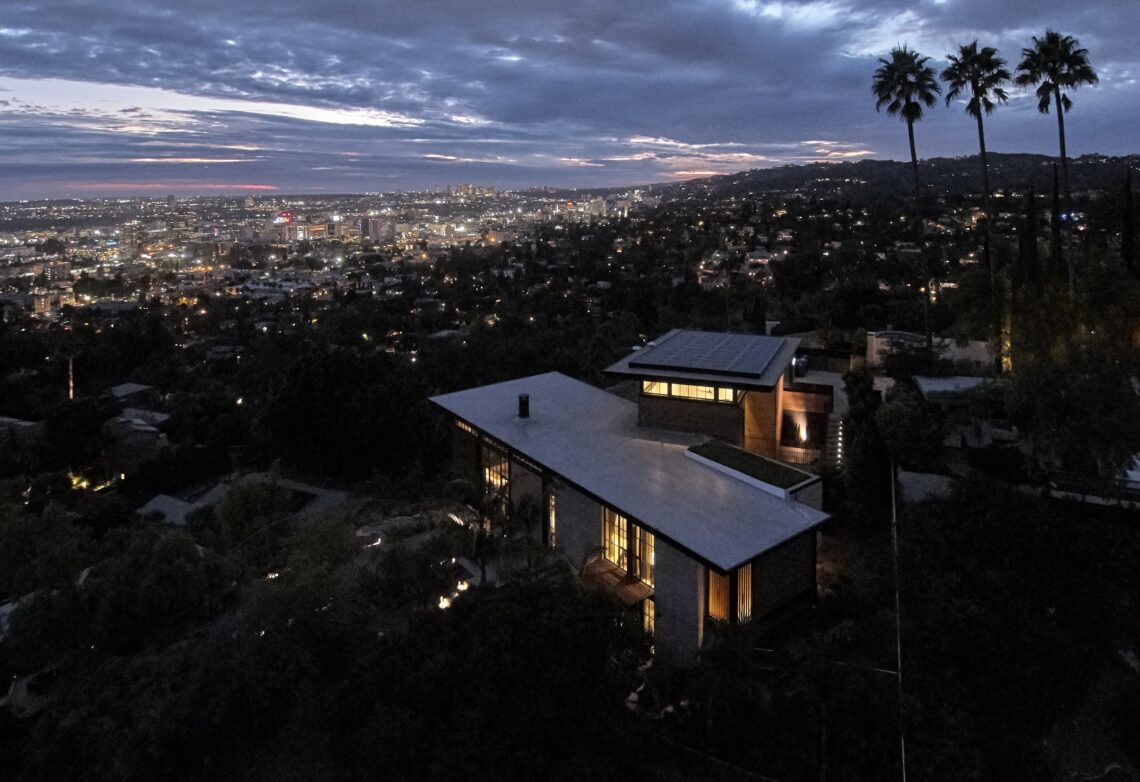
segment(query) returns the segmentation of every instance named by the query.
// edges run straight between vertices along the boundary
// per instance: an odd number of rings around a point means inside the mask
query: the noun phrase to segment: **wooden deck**
[[[585,566],[582,574],[583,582],[609,593],[625,605],[633,606],[654,595],[651,587],[602,557]]]

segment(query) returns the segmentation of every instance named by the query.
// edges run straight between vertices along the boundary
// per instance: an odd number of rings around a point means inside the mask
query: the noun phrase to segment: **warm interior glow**
[[[660,381],[642,380],[642,393],[648,395],[661,396],[700,401],[713,401],[723,403],[736,403],[736,392],[733,388],[679,383],[671,383]]]
[[[633,548],[636,559],[636,574],[639,579],[650,586],[654,586],[655,568],[655,537],[651,532],[633,524],[634,544]]]
[[[509,482],[509,462],[505,456],[489,448],[483,448],[483,466],[485,491],[492,494],[500,492],[506,488]]]
[[[704,400],[711,400],[715,398],[715,391],[714,387],[710,386],[679,384],[671,384],[671,396],[680,398]]]
[[[556,495],[552,490],[548,497],[548,545],[553,548],[556,544]]]
[[[737,574],[737,622],[745,622],[750,620],[752,613],[752,565],[748,564],[738,569]]]
[[[624,569],[628,568],[627,534],[628,520],[623,516],[608,508],[603,508],[603,546],[605,559]]]
[[[727,621],[729,617],[729,603],[730,581],[727,575],[721,575],[710,569],[708,573],[708,616],[713,619]]]

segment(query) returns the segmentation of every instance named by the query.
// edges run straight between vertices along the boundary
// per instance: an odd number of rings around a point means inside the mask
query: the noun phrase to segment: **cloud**
[[[900,0],[622,0],[580,0],[572,6],[511,0],[348,3],[326,6],[310,0],[117,0],[113,13],[91,0],[6,0],[0,12],[0,92],[0,188],[11,197],[59,192],[78,181],[196,181],[216,185],[209,166],[242,160],[243,179],[280,183],[285,189],[360,189],[370,181],[408,188],[438,185],[443,175],[507,187],[538,184],[601,185],[633,184],[792,162],[909,156],[904,126],[873,110],[869,86],[876,59],[899,42],[915,46],[940,65],[946,53],[974,38],[999,48],[1013,66],[1032,35],[1052,26],[1081,39],[1103,79],[1100,88],[1078,91],[1067,128],[1071,152],[1134,152],[1140,104],[1135,87],[1140,67],[1133,31],[1140,28],[1140,4],[1132,0],[1093,0],[1077,5],[1050,0],[1017,6],[984,0],[904,2]],[[996,151],[1055,152],[1056,128],[1014,89],[1015,99],[987,119],[987,142]],[[931,109],[915,133],[920,156],[973,154],[973,133],[959,107]]]
[[[220,158],[198,157],[138,157],[130,158],[127,162],[136,163],[190,164],[217,164],[240,163],[252,162],[252,160],[247,158]]]
[[[141,192],[156,191],[167,192],[180,191],[189,188],[194,190],[235,192],[248,191],[275,191],[280,189],[275,185],[230,183],[149,181],[147,182],[84,182],[68,183],[67,187],[72,190],[81,191],[114,192]]]

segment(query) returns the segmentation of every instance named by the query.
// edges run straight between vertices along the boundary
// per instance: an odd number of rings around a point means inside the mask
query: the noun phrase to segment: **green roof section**
[[[817,476],[755,453],[740,448],[720,440],[713,439],[689,448],[690,452],[767,484],[782,489],[788,489]]]

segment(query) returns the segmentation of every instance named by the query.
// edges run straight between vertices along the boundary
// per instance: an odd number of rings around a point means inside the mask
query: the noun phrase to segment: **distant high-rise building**
[[[141,225],[133,221],[123,225],[119,235],[118,246],[119,255],[126,258],[134,258],[138,254],[139,248],[143,241],[144,234]]]
[[[177,203],[177,197],[173,194],[169,194],[167,197],[167,206],[172,209],[176,207]]]
[[[396,230],[395,224],[391,219],[377,218],[369,218],[365,221],[364,232],[367,238],[374,242],[389,242],[394,241]]]

